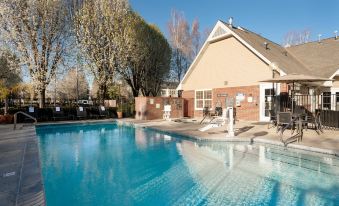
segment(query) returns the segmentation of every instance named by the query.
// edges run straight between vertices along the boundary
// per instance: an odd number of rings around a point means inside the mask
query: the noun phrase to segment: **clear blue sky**
[[[290,31],[298,31],[308,29],[311,31],[311,39],[316,40],[319,33],[324,38],[334,36],[334,31],[339,29],[339,0],[244,0],[153,0],[130,0],[130,3],[134,9],[150,23],[155,23],[167,36],[167,22],[169,21],[171,10],[176,9],[183,12],[190,23],[193,19],[198,18],[202,30],[205,28],[212,28],[219,19],[226,21],[230,16],[234,17],[234,25],[238,26],[242,26],[278,43],[282,43],[286,33]]]

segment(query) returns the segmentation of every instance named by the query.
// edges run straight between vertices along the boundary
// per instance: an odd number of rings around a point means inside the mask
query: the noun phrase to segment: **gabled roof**
[[[246,47],[261,59],[268,65],[275,64],[283,74],[289,74],[293,73],[304,74],[309,74],[316,75],[327,78],[332,78],[335,73],[339,70],[339,39],[334,41],[334,38],[324,40],[320,43],[316,42],[312,42],[286,48],[262,36],[242,27],[235,27],[219,20],[208,38],[202,47],[196,58],[190,66],[184,77],[177,88],[181,90],[181,85],[185,82],[206,49],[210,42],[214,42],[230,36],[233,36]]]
[[[224,24],[240,37],[271,62],[276,64],[281,70],[287,74],[292,73],[309,74],[310,70],[292,55],[283,47],[259,35],[244,28],[238,27],[233,27],[223,21]],[[268,45],[266,50],[265,41]]]
[[[339,39],[332,38],[324,39],[319,42],[317,41],[303,44],[286,48],[288,52],[304,63],[313,74],[323,77],[330,78],[339,68]]]

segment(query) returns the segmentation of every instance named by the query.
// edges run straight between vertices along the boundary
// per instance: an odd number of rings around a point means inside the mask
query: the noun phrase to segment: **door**
[[[270,119],[270,110],[274,109],[273,108],[273,98],[275,94],[272,83],[267,83],[269,84],[261,84],[260,87],[260,111],[259,109],[260,115],[260,121],[269,121]],[[275,88],[279,88],[277,89],[279,90],[280,85],[275,85]]]

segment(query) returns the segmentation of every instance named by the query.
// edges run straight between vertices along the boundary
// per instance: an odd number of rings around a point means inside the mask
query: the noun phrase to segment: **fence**
[[[102,105],[102,103],[96,100],[90,101],[86,101],[88,102],[82,100],[77,102],[76,100],[63,100],[57,101],[55,105],[54,102],[49,99],[46,99],[45,104],[45,109],[38,109],[39,112],[39,120],[50,120],[51,112],[55,106],[59,106],[64,110],[66,114],[72,114],[72,115],[76,114],[76,108],[81,105],[85,110],[89,111],[93,111],[97,109],[99,105]],[[37,100],[23,99],[9,99],[8,103],[9,109],[9,114],[13,114],[18,111],[28,112],[28,107],[32,106],[38,108],[39,105]],[[119,103],[119,110],[123,112],[124,117],[134,117],[135,113],[134,108],[134,102],[127,99],[122,99]],[[105,105],[110,113],[110,117],[116,117],[116,112],[118,108]],[[3,101],[0,101],[0,114],[4,114],[4,105]]]
[[[294,96],[288,95],[280,95],[275,97],[273,105],[277,108],[277,111],[289,111],[294,110],[304,109],[308,113],[314,113],[319,110],[322,123],[325,127],[332,128],[339,128],[339,94],[331,94],[326,92],[321,95],[292,95]]]

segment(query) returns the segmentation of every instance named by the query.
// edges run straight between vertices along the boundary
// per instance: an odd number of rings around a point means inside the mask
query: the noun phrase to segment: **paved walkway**
[[[39,158],[39,151],[36,134],[34,126],[28,126],[21,129],[13,130],[13,125],[0,125],[0,206],[23,205],[45,205],[45,198]]]
[[[226,126],[210,129],[204,132],[198,130],[207,125],[205,124],[199,124],[200,119],[193,120],[191,119],[183,120],[180,122],[158,120],[154,121],[143,121],[131,119],[125,119],[119,121],[127,122],[142,126],[149,127],[165,131],[168,131],[184,135],[200,140],[227,141],[237,141],[258,142],[282,145],[284,144],[280,141],[280,137],[276,132],[276,128],[272,128],[268,129],[267,123],[255,122],[237,121],[235,125],[235,138],[227,138],[227,128]],[[339,156],[339,131],[331,130],[324,130],[324,133],[319,135],[313,129],[308,129],[304,134],[303,140],[300,142],[295,142],[288,144],[288,147],[309,150]],[[290,131],[286,131],[287,134]]]

